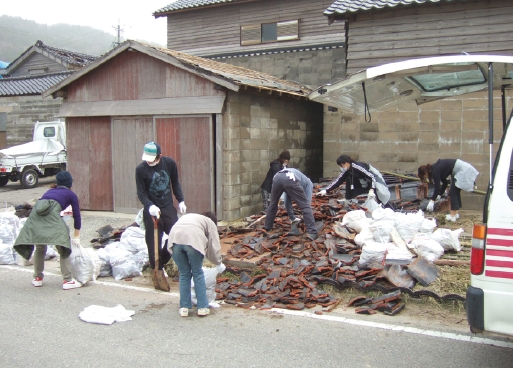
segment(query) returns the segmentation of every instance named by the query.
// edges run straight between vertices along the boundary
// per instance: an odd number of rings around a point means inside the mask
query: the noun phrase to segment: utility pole
[[[117,32],[117,42],[113,42],[111,48],[112,49],[120,45],[121,43],[121,35],[124,31],[124,29],[122,29],[119,23],[119,18],[118,21],[118,25],[116,26],[112,26]]]

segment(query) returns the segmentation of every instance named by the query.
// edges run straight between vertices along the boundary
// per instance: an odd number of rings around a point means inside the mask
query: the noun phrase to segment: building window
[[[29,69],[29,75],[34,75],[43,74],[47,72],[47,68],[38,68],[36,69]]]
[[[288,21],[284,21],[269,23],[254,24],[241,26],[240,30],[241,40],[241,45],[245,46],[265,43],[286,41],[299,39],[299,20],[290,20]]]

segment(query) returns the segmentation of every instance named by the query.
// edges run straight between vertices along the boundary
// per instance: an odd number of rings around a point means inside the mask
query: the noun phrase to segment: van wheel
[[[23,188],[27,189],[32,188],[36,186],[38,182],[38,174],[35,170],[31,169],[28,169],[23,171],[21,178],[21,184]]]
[[[9,181],[9,177],[7,176],[1,176],[0,179],[0,187],[1,187],[5,186],[8,182]]]

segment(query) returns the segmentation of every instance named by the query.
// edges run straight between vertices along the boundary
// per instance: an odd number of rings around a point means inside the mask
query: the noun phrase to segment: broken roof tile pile
[[[344,224],[347,213],[365,213],[364,203],[366,198],[360,196],[357,201],[347,203],[337,200],[338,193],[327,197],[312,197],[312,207],[320,237],[314,242],[306,238],[304,224],[300,223],[301,235],[297,236],[284,208],[278,210],[273,232],[266,232],[261,221],[253,221],[261,216],[253,216],[249,219],[255,223],[254,228],[232,229],[228,227],[221,237],[223,242],[232,245],[223,261],[227,264],[228,270],[237,273],[240,269],[231,266],[258,257],[255,263],[263,272],[259,274],[254,272],[253,277],[242,271],[240,281],[231,281],[227,278],[220,277],[216,286],[217,298],[222,299],[227,303],[247,308],[252,307],[263,309],[282,308],[298,310],[320,306],[331,310],[341,301],[328,293],[318,289],[318,284],[329,284],[339,289],[352,288],[362,291],[377,290],[383,293],[383,298],[372,298],[360,297],[348,304],[357,307],[356,312],[372,314],[379,310],[392,315],[403,309],[400,297],[402,291],[414,297],[430,296],[439,301],[452,300],[465,300],[460,296],[451,294],[441,297],[428,290],[412,291],[417,282],[427,286],[438,277],[438,267],[431,261],[426,261],[423,255],[434,258],[429,252],[422,253],[415,259],[406,248],[393,253],[392,243],[379,243],[373,239],[368,243],[380,248],[381,256],[377,258],[366,250],[373,248],[354,240],[360,234],[349,224]],[[407,202],[412,213],[423,214],[419,211],[420,200],[398,200],[393,203],[400,208]],[[399,236],[393,240],[399,242]],[[373,219],[367,219],[370,224]]]

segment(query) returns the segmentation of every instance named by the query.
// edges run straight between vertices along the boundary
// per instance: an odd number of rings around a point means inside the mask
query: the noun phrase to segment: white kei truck
[[[474,225],[473,230],[470,269],[470,285],[467,289],[465,307],[471,332],[489,331],[513,336],[513,129],[510,125],[513,115],[511,107],[506,107],[508,92],[511,101],[513,86],[513,56],[483,55],[470,54],[413,59],[374,67],[351,75],[341,81],[319,87],[308,97],[331,107],[365,116],[365,121],[370,121],[373,113],[409,100],[414,100],[419,104],[478,91],[488,91],[488,136],[490,164],[489,169],[490,179],[484,204],[482,223]],[[493,90],[501,91],[503,133],[497,153],[494,158]]]
[[[40,177],[45,177],[55,175],[60,171],[66,171],[67,157],[65,145],[66,139],[66,134],[65,123],[59,120],[51,122],[36,122],[34,127],[33,138],[32,142],[27,143],[0,150],[0,186],[4,186],[10,181],[15,182],[20,181],[22,188],[32,188],[36,186]]]

